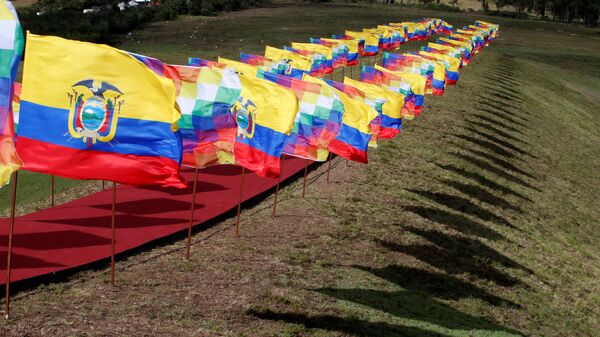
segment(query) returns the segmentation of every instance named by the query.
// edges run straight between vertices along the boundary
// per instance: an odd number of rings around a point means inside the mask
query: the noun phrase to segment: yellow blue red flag
[[[130,54],[108,46],[69,40],[56,37],[28,34],[25,58],[17,150],[24,162],[24,169],[71,178],[105,180],[134,185],[158,185],[182,188],[186,186],[179,174],[182,151],[182,145],[176,124],[181,115],[176,106],[176,88],[172,79],[159,75],[145,64]]]
[[[402,130],[402,113],[405,102],[405,96],[399,93],[395,93],[373,84],[366,83],[346,77],[344,79],[344,83],[354,87],[364,92],[368,96],[374,99],[380,100],[384,100],[381,117],[381,125],[378,137],[387,139],[395,137]]]
[[[234,148],[235,161],[239,165],[251,170],[264,177],[278,178],[280,171],[280,158],[288,137],[292,130],[299,105],[295,94],[290,90],[269,81],[248,76],[240,75],[241,91],[239,98],[231,107],[231,111],[237,124],[237,133]]]

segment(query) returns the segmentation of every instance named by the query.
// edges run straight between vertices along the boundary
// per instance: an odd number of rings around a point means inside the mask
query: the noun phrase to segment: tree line
[[[25,8],[18,8],[19,17],[23,28],[37,34],[53,35],[85,41],[109,43],[114,36],[131,30],[147,22],[171,20],[182,14],[197,15],[213,15],[217,12],[238,10],[261,4],[264,0],[153,0],[149,3],[139,6],[123,7],[131,0],[41,0],[33,5]],[[93,10],[86,13],[82,12],[85,8]]]

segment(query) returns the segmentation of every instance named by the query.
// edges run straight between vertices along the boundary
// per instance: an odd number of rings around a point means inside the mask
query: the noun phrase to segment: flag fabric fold
[[[15,137],[13,109],[13,104],[14,84],[24,45],[24,36],[15,10],[10,1],[0,0],[0,187],[9,183],[11,174],[18,170],[23,164],[17,153],[15,146]]]
[[[231,111],[237,124],[237,132],[234,147],[235,163],[253,171],[263,177],[277,178],[280,173],[280,158],[289,135],[292,131],[299,104],[294,92],[269,81],[263,79],[240,75],[241,91],[239,98],[232,107]]]
[[[381,125],[378,137],[386,139],[392,138],[399,134],[402,128],[402,111],[405,101],[405,96],[401,94],[392,92],[373,84],[366,83],[346,77],[344,79],[344,83],[354,87],[364,92],[367,96],[385,101],[382,106]]]
[[[337,89],[334,82],[305,76],[305,80],[311,82],[331,87],[339,97],[344,108],[341,127],[336,137],[329,143],[328,150],[349,160],[367,164],[368,160],[367,152],[369,143],[372,137],[373,131],[370,124],[379,116],[375,109],[364,102],[364,95],[357,90],[346,93]]]
[[[181,86],[178,91],[177,102],[181,110],[182,116],[178,123],[183,143],[183,154],[182,165],[200,168],[216,164],[234,164],[233,150],[237,131],[237,125],[230,110],[241,94],[241,85],[238,75],[228,68],[224,69],[204,67],[180,66],[175,66],[181,77]]]
[[[339,131],[343,113],[344,107],[340,99],[333,89],[328,86],[303,80],[311,77],[305,74],[302,80],[261,71],[258,76],[293,91],[298,99],[299,105],[298,111],[295,117],[293,130],[288,138],[283,152],[292,156],[309,159],[315,161],[327,161],[329,143],[335,138]]]
[[[69,40],[56,37],[28,34],[23,79],[17,148],[27,170],[78,179],[90,179],[105,180],[134,185],[158,185],[181,188],[187,186],[178,173],[181,160],[182,144],[176,125],[181,115],[176,107],[176,90],[174,81],[170,78],[158,75],[156,71],[130,54],[108,46]]]

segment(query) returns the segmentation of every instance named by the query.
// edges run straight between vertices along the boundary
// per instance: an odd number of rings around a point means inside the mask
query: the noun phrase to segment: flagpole
[[[54,207],[55,205],[55,177],[53,174],[51,177],[51,206]]]
[[[113,181],[112,192],[112,203],[111,226],[111,286],[114,287],[115,281],[115,262],[116,240],[115,226],[116,224],[116,182]]]
[[[305,196],[306,184],[307,180],[307,176],[309,160],[307,158],[306,161],[304,171],[303,189],[302,190],[302,198],[306,197]]]
[[[190,218],[188,227],[187,248],[186,253],[186,257],[189,261],[190,257],[190,248],[191,244],[192,228],[194,216],[196,199],[197,187],[198,178],[199,174],[199,169],[197,166],[195,169],[195,177],[194,181],[192,194],[191,209]]]
[[[102,180],[102,190],[106,189],[105,188],[105,180]]]
[[[235,232],[236,237],[239,237],[240,220],[241,210],[241,206],[243,195],[243,191],[245,172],[245,167],[242,167],[241,179],[240,186],[240,192],[238,205]]]
[[[12,264],[11,266],[12,258],[12,247],[13,237],[15,218],[15,209],[17,189],[18,175],[18,170],[14,173],[11,200],[11,204],[10,219],[8,241],[7,261],[5,293],[5,319],[9,319],[10,303],[10,286],[11,274]]]
[[[285,154],[283,154],[282,157],[280,168],[280,172],[279,174],[277,183],[276,188],[274,200],[272,215],[272,217],[275,217],[276,215],[276,210],[277,206],[279,189],[280,189],[281,175],[283,172],[283,159],[285,158]]]
[[[328,167],[327,171],[326,180],[328,183],[330,180],[331,163],[331,153],[329,153],[328,156]]]

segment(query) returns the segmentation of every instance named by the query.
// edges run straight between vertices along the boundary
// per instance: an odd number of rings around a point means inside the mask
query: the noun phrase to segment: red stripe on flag
[[[162,157],[129,155],[88,150],[79,150],[40,141],[24,137],[19,137],[17,146],[28,149],[19,153],[24,163],[23,169],[38,172],[76,179],[93,180],[106,180],[131,185],[160,185],[168,187],[186,188],[187,184],[179,174],[179,164],[171,159]]]

